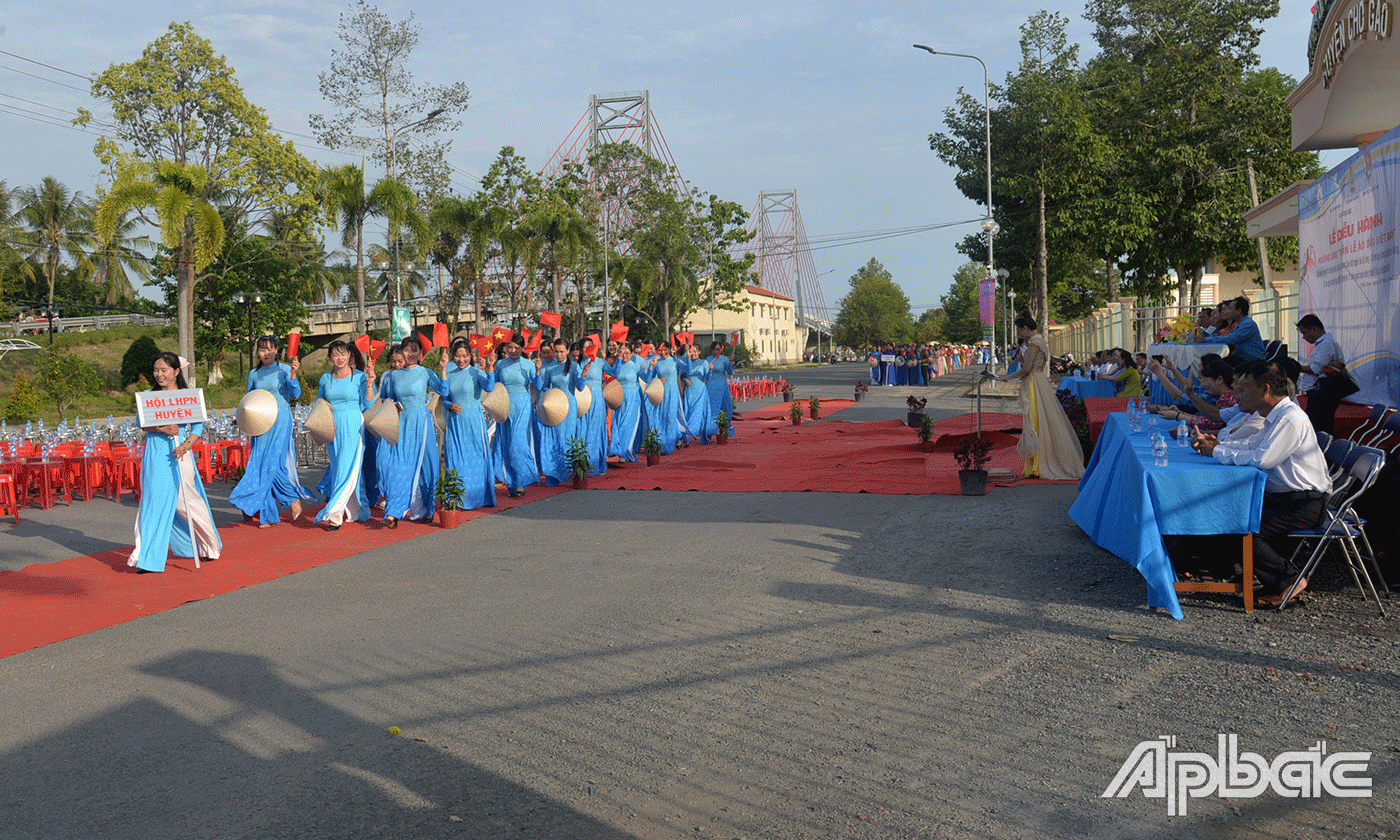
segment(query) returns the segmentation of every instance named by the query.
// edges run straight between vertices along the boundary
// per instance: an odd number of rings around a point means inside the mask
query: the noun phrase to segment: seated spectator
[[[1149,410],[1174,423],[1183,419],[1205,430],[1218,430],[1224,428],[1226,422],[1221,415],[1221,410],[1235,405],[1235,399],[1231,388],[1233,380],[1233,368],[1218,358],[1201,365],[1200,383],[1209,398],[1198,395],[1188,376],[1175,368],[1170,359],[1164,359],[1165,364],[1159,364],[1155,359],[1149,363],[1149,368],[1173,397],[1182,402],[1189,402],[1195,410],[1195,414],[1184,412],[1180,407],[1151,405]]]
[[[1246,363],[1264,360],[1266,348],[1256,323],[1248,314],[1250,306],[1247,298],[1241,296],[1221,304],[1220,309],[1227,321],[1227,326],[1210,339],[1215,342],[1225,343],[1231,347],[1229,363],[1237,369]]]
[[[1120,348],[1116,348],[1110,353],[1116,362],[1115,372],[1100,376],[1100,379],[1111,379],[1117,383],[1117,396],[1139,397],[1143,395],[1143,385],[1140,372],[1135,363],[1131,354]]]

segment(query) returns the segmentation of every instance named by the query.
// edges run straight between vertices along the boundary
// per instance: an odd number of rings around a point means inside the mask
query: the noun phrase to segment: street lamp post
[[[52,350],[56,329],[56,321],[60,316],[60,312],[59,308],[49,307],[42,310],[47,323],[47,330],[49,338],[49,346]]]
[[[255,367],[254,361],[255,341],[252,332],[252,309],[254,304],[262,302],[262,295],[260,291],[246,292],[239,291],[233,296],[233,301],[238,304],[245,304],[247,313],[247,332],[249,343],[249,370]],[[243,376],[243,358],[240,352],[240,380]]]
[[[1006,295],[1008,302],[1008,309],[1014,310],[1016,295],[1014,290],[1008,289]],[[1009,372],[1010,358],[1010,347],[1015,345],[1010,340],[1010,327],[1008,326],[1007,340],[1008,342],[1007,363]],[[1015,319],[1010,311],[1007,316],[1011,318],[1011,323],[1014,324]]]
[[[924,45],[914,44],[915,48],[923,50],[933,55],[939,55],[968,58],[978,61],[982,65],[984,72],[985,153],[986,173],[987,216],[982,223],[982,228],[988,235],[988,249],[987,270],[989,274],[995,271],[993,239],[999,228],[993,217],[990,118],[989,93],[990,87],[988,68],[984,61],[975,55],[938,51]],[[995,334],[993,340],[989,346],[995,346]],[[993,319],[993,330],[995,330],[995,319]]]

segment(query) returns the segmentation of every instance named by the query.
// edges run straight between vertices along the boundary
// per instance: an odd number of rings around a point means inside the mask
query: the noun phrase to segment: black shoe
[[[392,529],[396,529],[398,526],[398,519],[394,517],[385,517],[384,521],[387,528]]]
[[[340,529],[341,525],[329,525],[324,529],[327,531],[335,531]]]

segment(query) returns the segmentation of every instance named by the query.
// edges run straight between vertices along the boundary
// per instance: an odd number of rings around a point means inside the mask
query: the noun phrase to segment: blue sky
[[[760,191],[795,190],[828,307],[835,307],[853,273],[873,256],[890,270],[918,312],[937,305],[963,260],[953,245],[975,227],[984,210],[954,190],[951,172],[927,149],[960,85],[980,96],[983,72],[975,60],[929,56],[911,44],[981,56],[998,82],[1019,63],[1018,26],[1047,3],[991,0],[978,4],[937,3],[735,2],[380,2],[375,5],[395,20],[413,13],[423,32],[410,69],[422,84],[465,82],[473,95],[451,153],[456,190],[470,192],[503,145],[512,145],[536,168],[543,166],[587,109],[588,96],[648,89],[656,119],[681,173],[697,187],[752,209]],[[101,174],[91,150],[96,136],[66,126],[78,107],[96,108],[82,77],[134,58],[174,20],[187,20],[227,58],[246,94],[308,156],[325,165],[357,160],[359,155],[315,149],[306,116],[330,110],[320,97],[316,75],[328,68],[344,1],[262,0],[258,2],[0,2],[0,51],[0,94],[1,177],[12,187],[36,183],[48,174],[91,196]],[[1279,17],[1266,24],[1262,63],[1303,79],[1311,1],[1287,0]],[[1048,5],[1068,17],[1084,58],[1095,52],[1082,4]],[[968,224],[859,243],[857,233],[962,222]],[[1346,158],[1346,150],[1324,154],[1326,166]],[[13,56],[53,65],[49,70]]]

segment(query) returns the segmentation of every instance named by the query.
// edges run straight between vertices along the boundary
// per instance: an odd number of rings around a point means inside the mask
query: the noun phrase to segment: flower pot
[[[803,420],[799,417],[795,418],[791,418],[791,423],[793,426],[797,426],[801,425],[802,421]]]
[[[448,529],[454,529],[458,527],[465,518],[466,512],[459,510],[440,509],[436,511],[439,526]]]
[[[720,433],[716,435],[716,440],[718,444],[726,444],[730,436],[726,433]]]
[[[854,402],[860,402],[864,400],[865,396],[865,392],[855,392],[854,397]]]
[[[919,441],[919,449],[924,452],[934,452],[934,441],[930,440],[928,441]]]
[[[959,470],[958,474],[962,494],[978,496],[988,494],[988,472],[984,469],[977,470]]]
[[[654,466],[660,463],[662,455],[657,454],[646,453],[647,466]]]
[[[784,402],[791,402],[793,399],[793,392],[784,392],[783,395]]]
[[[922,412],[910,411],[907,416],[907,425],[912,428],[917,428],[920,424],[920,419],[922,416]]]
[[[588,489],[588,475],[582,476],[573,476],[571,479],[571,484],[574,489]]]

